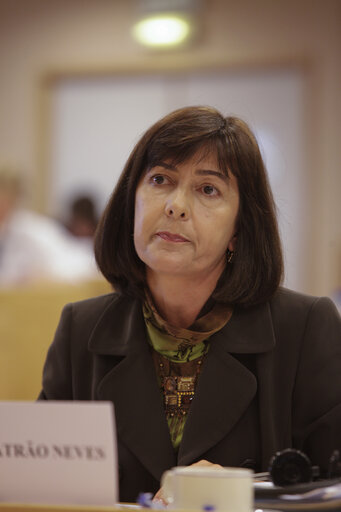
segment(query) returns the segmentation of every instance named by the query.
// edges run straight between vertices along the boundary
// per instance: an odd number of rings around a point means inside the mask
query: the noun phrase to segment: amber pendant
[[[173,417],[187,414],[191,403],[195,393],[195,386],[196,376],[185,377],[177,376],[170,376],[162,378],[162,384],[165,410],[167,415]]]

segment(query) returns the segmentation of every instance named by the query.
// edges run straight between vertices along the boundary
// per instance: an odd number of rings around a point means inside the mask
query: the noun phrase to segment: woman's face
[[[135,205],[134,238],[135,247],[139,258],[147,265],[147,274],[151,272],[164,275],[190,277],[202,277],[212,272],[219,276],[225,265],[227,248],[234,250],[236,221],[239,205],[239,193],[236,179],[232,174],[227,178],[218,165],[215,155],[208,155],[199,151],[189,160],[174,167],[170,161],[160,162],[143,175],[137,187]]]

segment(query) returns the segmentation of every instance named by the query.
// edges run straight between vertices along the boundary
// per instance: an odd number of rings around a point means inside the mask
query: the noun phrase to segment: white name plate
[[[118,482],[116,436],[113,406],[110,402],[80,402],[43,401],[39,402],[0,402],[0,501],[11,503],[40,503],[62,505],[88,505],[111,506],[118,502]]]

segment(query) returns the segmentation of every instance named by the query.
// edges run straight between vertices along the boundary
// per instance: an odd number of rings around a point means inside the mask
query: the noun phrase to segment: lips
[[[157,236],[166,241],[172,242],[179,243],[189,242],[189,240],[185,238],[178,234],[174,234],[169,232],[157,232],[156,235]]]

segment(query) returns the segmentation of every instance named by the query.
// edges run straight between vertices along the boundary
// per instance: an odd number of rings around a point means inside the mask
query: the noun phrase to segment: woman
[[[331,452],[341,446],[341,322],[335,307],[329,299],[308,297],[279,287],[282,275],[282,257],[272,196],[257,142],[245,123],[236,118],[223,116],[212,108],[191,107],[177,110],[159,121],[145,133],[132,152],[100,222],[95,241],[95,250],[98,266],[117,292],[66,306],[45,364],[41,398],[71,400],[113,400],[117,425],[121,501],[134,501],[140,491],[157,492],[162,472],[175,465],[188,465],[204,460],[216,465],[250,467],[257,471],[266,470],[270,459],[276,451],[292,446],[302,450],[326,473]]]

